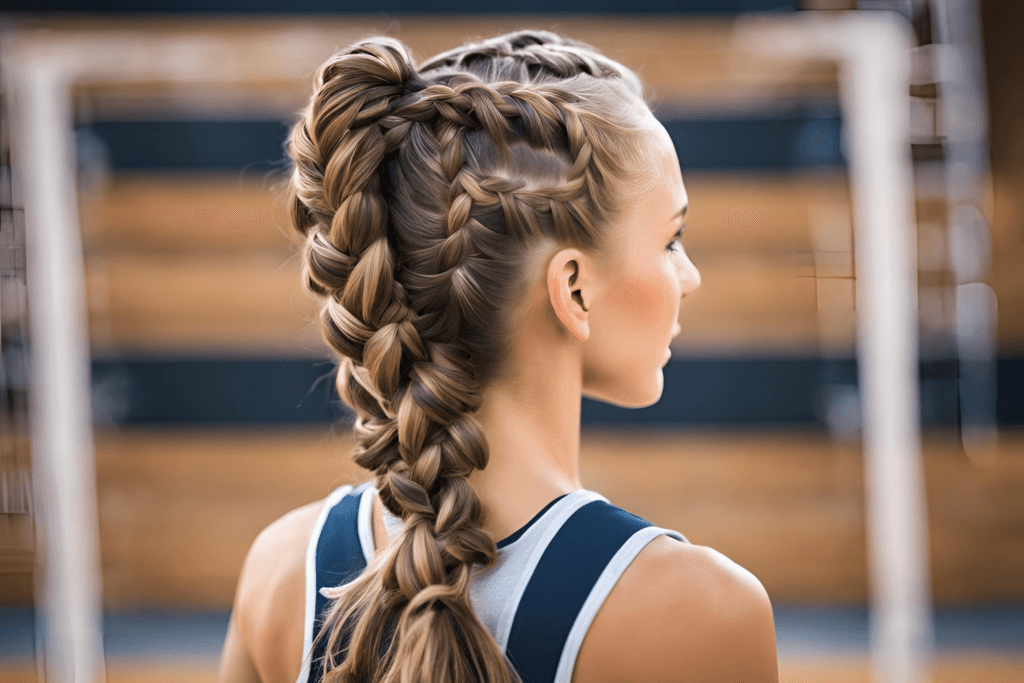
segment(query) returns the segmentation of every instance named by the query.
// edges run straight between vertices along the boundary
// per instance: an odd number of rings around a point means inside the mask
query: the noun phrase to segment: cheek
[[[665,343],[675,321],[677,302],[680,297],[678,277],[667,263],[661,267],[624,273],[616,287],[615,306],[621,328],[635,343],[640,342],[659,347],[653,350],[661,351],[660,346]]]

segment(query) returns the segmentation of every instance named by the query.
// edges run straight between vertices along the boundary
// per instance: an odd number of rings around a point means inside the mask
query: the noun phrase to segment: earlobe
[[[570,282],[571,295],[576,306],[572,309],[572,313],[577,316],[577,322],[580,328],[577,336],[582,343],[589,339],[589,307],[585,301],[586,297],[584,296],[582,288],[571,289],[573,281],[577,279],[575,275]]]
[[[551,260],[548,276],[549,294],[554,311],[558,318],[579,341],[584,342],[589,339],[589,293],[585,293],[580,280],[580,261],[582,254],[576,250],[562,250]]]
[[[580,333],[578,336],[581,342],[586,342],[589,338],[589,323],[586,318],[582,318],[580,322]]]

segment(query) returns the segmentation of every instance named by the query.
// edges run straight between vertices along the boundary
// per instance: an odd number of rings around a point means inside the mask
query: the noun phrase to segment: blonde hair
[[[332,599],[318,638],[327,638],[324,681],[429,682],[446,683],[519,681],[518,674],[470,604],[472,568],[491,565],[497,558],[495,542],[482,530],[483,508],[466,476],[488,463],[488,443],[476,416],[483,388],[507,371],[515,336],[517,308],[540,247],[574,246],[603,263],[612,262],[612,230],[632,183],[643,176],[646,102],[637,74],[585,44],[545,31],[518,31],[444,52],[416,67],[404,43],[377,35],[343,48],[317,70],[313,95],[287,136],[291,172],[287,198],[292,225],[303,238],[303,287],[322,298],[320,329],[339,358],[336,389],[354,413],[355,463],[373,472],[383,506],[404,520],[404,530],[354,580],[329,592]]]

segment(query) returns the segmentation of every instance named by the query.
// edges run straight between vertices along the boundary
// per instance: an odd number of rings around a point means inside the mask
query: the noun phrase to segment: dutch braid
[[[626,111],[643,106],[635,75],[581,43],[537,31],[519,32],[443,53],[416,70],[406,46],[392,38],[372,37],[341,50],[317,70],[314,95],[289,134],[288,153],[295,166],[289,187],[290,217],[304,240],[303,286],[323,299],[319,323],[325,339],[340,356],[337,391],[354,412],[355,463],[374,472],[382,504],[404,520],[404,530],[355,580],[336,589],[320,635],[327,638],[324,681],[511,682],[519,675],[472,608],[469,595],[473,569],[491,565],[498,558],[494,541],[482,530],[483,508],[467,476],[488,463],[488,442],[476,416],[484,386],[502,372],[513,333],[512,318],[533,248],[540,244],[572,245],[602,255],[623,184],[635,171],[642,137]]]

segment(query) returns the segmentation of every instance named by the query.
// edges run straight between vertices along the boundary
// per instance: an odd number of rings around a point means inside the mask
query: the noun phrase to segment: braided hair
[[[649,113],[638,76],[586,44],[544,31],[518,31],[443,52],[415,68],[409,49],[398,40],[376,35],[343,48],[317,70],[312,97],[289,133],[286,147],[292,167],[287,197],[290,221],[303,240],[303,286],[322,300],[318,325],[339,360],[336,384],[340,396],[355,414],[353,460],[374,473],[382,504],[405,522],[401,533],[353,581],[324,593],[332,599],[318,638],[326,638],[324,682],[420,682],[451,683],[520,681],[516,670],[470,605],[471,572],[496,562],[496,543],[482,530],[483,508],[467,476],[488,464],[488,441],[476,416],[485,386],[505,374],[515,339],[520,302],[541,250],[572,246],[609,264],[610,230],[632,178],[640,178],[643,156],[642,116]]]

